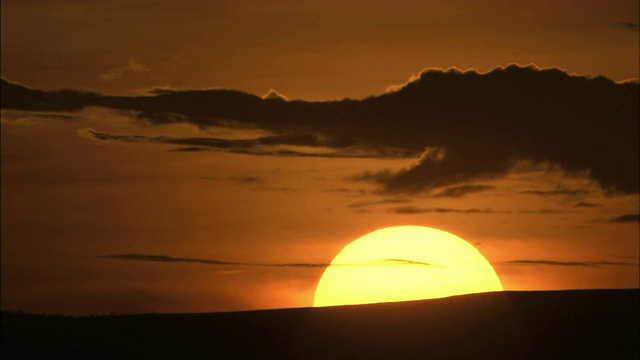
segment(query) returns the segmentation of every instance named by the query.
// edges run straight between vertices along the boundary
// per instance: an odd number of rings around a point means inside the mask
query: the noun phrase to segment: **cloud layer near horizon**
[[[306,268],[321,268],[331,266],[422,266],[434,266],[438,267],[442,265],[428,263],[406,259],[384,259],[365,261],[357,263],[341,264],[319,263],[254,263],[216,260],[211,259],[176,257],[172,256],[129,253],[131,254],[114,254],[97,256],[98,258],[105,259],[115,259],[135,261],[154,262],[181,263],[196,263],[209,265],[230,266],[255,267],[283,267]],[[541,259],[517,259],[499,263],[502,265],[537,265],[581,267],[622,266],[638,266],[637,263],[601,260],[597,261],[564,261]]]
[[[502,263],[508,265],[541,265],[556,266],[589,267],[612,266],[638,266],[638,264],[634,263],[614,261],[608,261],[604,260],[596,261],[564,261],[550,260],[538,259],[534,260],[528,259],[520,259],[516,260],[513,260]]]
[[[285,267],[308,268],[321,268],[331,266],[417,266],[440,266],[438,265],[407,259],[398,259],[394,258],[370,260],[354,263],[258,263],[227,261],[209,259],[177,257],[172,256],[129,253],[131,254],[115,254],[98,256],[98,258],[107,259],[115,259],[139,261],[156,262],[185,263],[197,263],[210,265],[233,266],[262,267]]]
[[[376,182],[385,193],[412,193],[450,186],[462,186],[471,181],[503,176],[519,159],[560,164],[566,171],[589,174],[609,192],[638,193],[639,167],[638,149],[639,87],[637,83],[615,83],[607,79],[573,76],[561,70],[510,65],[487,73],[433,70],[424,71],[419,78],[392,92],[363,99],[326,102],[273,101],[237,91],[219,90],[160,91],[151,96],[133,97],[106,96],[70,90],[51,92],[36,90],[2,79],[2,108],[35,111],[73,111],[92,106],[134,112],[138,120],[157,125],[182,122],[202,127],[223,126],[231,121],[240,126],[263,129],[276,135],[267,139],[282,141],[277,145],[317,146],[321,145],[339,152],[343,149],[367,148],[367,156],[388,157],[390,148],[396,157],[423,154],[414,165],[399,171],[375,171],[357,175],[353,180]],[[103,140],[184,144],[195,150],[194,142],[213,144],[217,139],[144,138],[134,135],[107,134],[92,130],[93,138]],[[272,152],[267,155],[309,156],[302,153],[290,152],[282,153]],[[236,144],[218,144],[204,148],[220,150]]]

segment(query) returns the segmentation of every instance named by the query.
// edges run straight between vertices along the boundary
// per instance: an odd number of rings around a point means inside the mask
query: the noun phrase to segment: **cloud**
[[[287,97],[284,95],[279,93],[275,90],[274,89],[270,89],[269,92],[264,95],[263,96],[262,98],[266,100],[273,100],[288,101],[288,97]]]
[[[605,261],[606,260],[596,261],[567,261],[545,260],[537,259],[539,260],[513,260],[501,263],[508,265],[538,265],[561,266],[568,266],[589,267],[612,266],[638,266],[638,263],[619,262]]]
[[[344,178],[347,180],[358,182],[380,183],[384,183],[391,180],[394,175],[390,170],[386,169],[379,171],[368,171],[354,175]]]
[[[405,83],[401,84],[391,85],[386,88],[385,93],[389,93],[399,91],[410,83],[420,79],[420,76],[414,74],[409,77],[409,78]]]
[[[640,31],[640,23],[634,22],[624,22],[617,24],[619,27],[627,30],[637,32],[639,29]]]
[[[193,258],[177,257],[162,255],[153,255],[145,254],[132,253],[128,254],[115,254],[98,256],[98,258],[107,259],[115,259],[139,261],[156,262],[183,263],[197,263],[210,265],[231,266],[266,267],[283,267],[306,268],[323,268],[331,265],[336,266],[410,266],[414,265],[425,266],[438,266],[438,265],[407,259],[388,259],[368,260],[356,263],[342,264],[320,263],[262,263],[240,262]]]
[[[359,197],[367,194],[367,191],[363,189],[345,188],[333,188],[329,189],[326,189],[322,191],[328,193],[333,193],[344,194],[350,197]]]
[[[640,165],[638,140],[640,109],[640,85],[636,83],[617,83],[602,77],[591,78],[571,75],[560,69],[510,65],[489,72],[426,70],[417,78],[396,91],[363,99],[322,102],[288,101],[272,101],[237,91],[219,89],[170,91],[150,96],[128,97],[104,96],[79,92],[44,92],[2,80],[2,108],[43,111],[71,111],[90,106],[138,112],[150,123],[185,122],[204,128],[220,125],[224,121],[264,130],[280,136],[303,133],[315,136],[327,147],[340,152],[352,146],[370,156],[422,155],[413,165],[399,171],[384,170],[358,174],[352,178],[375,183],[383,193],[406,193],[426,192],[504,176],[520,160],[560,165],[565,171],[594,179],[609,193],[638,193]],[[293,151],[290,156],[310,156],[301,151]]]
[[[460,151],[429,148],[422,155],[418,162],[411,166],[394,173],[388,170],[384,170],[377,172],[369,172],[354,176],[352,179],[373,182],[381,186],[381,192],[391,194],[426,192],[445,186],[454,185],[474,180],[488,180],[506,175],[511,166],[515,164],[515,158],[511,160],[501,159],[495,155],[488,152],[482,162],[471,162],[472,156],[464,151]]]
[[[7,110],[2,112],[1,116],[3,120],[12,121],[25,121],[23,120],[32,121],[45,120],[50,119],[62,121],[69,121],[78,120],[77,116],[67,113],[43,112],[27,112],[21,111]]]
[[[640,215],[638,214],[626,214],[611,219],[607,222],[614,223],[636,223],[640,222]]]
[[[448,187],[437,193],[430,196],[437,198],[458,198],[463,197],[469,194],[481,192],[489,190],[494,190],[496,186],[482,185],[461,185],[459,186]]]
[[[20,83],[10,81],[4,78],[0,78],[0,91],[3,95],[0,99],[1,109],[8,109],[47,112],[51,111],[64,112],[68,112],[79,111],[90,104],[94,104],[99,101],[101,95],[95,93],[73,90],[44,91],[30,88]]]
[[[487,209],[478,209],[474,208],[468,209],[438,208],[440,207],[432,208],[422,208],[411,206],[403,206],[401,207],[397,207],[390,209],[390,212],[398,214],[411,214],[434,213],[451,213],[474,214],[484,214],[495,213],[494,211]]]
[[[138,62],[134,58],[130,58],[126,65],[119,67],[113,68],[105,73],[100,75],[98,79],[105,81],[111,81],[116,80],[122,78],[125,74],[130,73],[141,73],[150,71],[150,69],[144,65]]]
[[[534,210],[526,210],[518,211],[518,213],[523,214],[564,214],[569,213],[569,212],[561,210],[557,210],[542,208],[544,209]]]
[[[255,155],[338,158],[406,158],[409,154],[401,149],[394,149],[386,147],[375,147],[361,146],[356,144],[343,146],[323,143],[323,140],[315,136],[306,134],[285,134],[246,139],[237,139],[233,140],[209,137],[183,137],[135,135],[131,134],[119,135],[100,132],[90,128],[76,130],[79,136],[98,141],[105,142],[142,143],[178,145],[182,147],[171,150],[181,152],[199,152],[207,150],[212,150]]]
[[[569,196],[574,197],[572,196],[588,195],[589,191],[582,189],[557,189],[553,190],[544,191],[538,190],[528,190],[519,192],[523,194],[528,194],[537,195],[542,197],[561,196]]]
[[[172,149],[169,151],[178,152],[195,152],[210,151],[211,149],[200,147],[183,147],[179,148]]]
[[[640,85],[640,78],[629,78],[631,79],[627,79],[619,81],[618,82],[618,83],[623,84],[633,84]]]
[[[260,183],[264,182],[264,180],[258,177],[252,176],[245,176],[239,177],[233,176],[235,177],[230,177],[227,179],[243,184],[253,184]]]
[[[352,208],[356,209],[373,206],[377,205],[397,203],[410,203],[411,201],[412,200],[404,199],[384,199],[382,200],[366,201],[362,201],[351,203],[346,206],[348,208]]]
[[[582,201],[575,204],[574,207],[595,207],[600,206],[600,205],[592,203]]]

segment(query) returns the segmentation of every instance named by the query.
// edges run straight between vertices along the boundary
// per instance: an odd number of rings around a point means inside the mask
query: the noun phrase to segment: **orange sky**
[[[602,75],[618,81],[638,77],[638,2],[633,0],[491,1],[447,0],[426,1],[418,0],[382,1],[360,0],[335,1],[191,0],[106,0],[102,1],[80,0],[45,1],[31,0],[9,0],[2,3],[2,75],[40,89],[79,88],[109,93],[126,93],[151,87],[200,88],[219,87],[236,89],[260,95],[274,88],[292,98],[319,100],[363,97],[382,92],[390,85],[403,82],[426,67],[448,68],[452,66],[488,71],[498,66],[516,63],[560,67],[579,74]]]
[[[553,108],[526,108],[523,113],[547,114],[555,122],[567,118],[568,131],[560,125],[552,131],[523,130],[523,147],[500,136],[501,123],[487,123],[455,139],[444,126],[441,138],[430,133],[414,119],[453,121],[491,112],[491,106],[466,110],[465,87],[453,87],[452,102],[432,113],[365,111],[367,104],[326,119],[324,113],[297,109],[290,123],[264,122],[250,108],[230,108],[230,116],[212,127],[207,115],[154,108],[144,111],[117,98],[82,105],[80,110],[34,103],[17,106],[3,92],[2,129],[2,309],[53,313],[188,312],[310,306],[322,267],[260,267],[181,262],[153,262],[100,257],[117,254],[140,254],[258,264],[326,264],[348,242],[381,227],[408,224],[429,226],[449,231],[476,245],[495,268],[506,290],[638,287],[638,190],[628,183],[639,163],[626,149],[637,149],[637,138],[616,127],[616,120],[637,119],[637,103],[604,118],[590,118],[599,134],[579,132],[584,120]],[[261,96],[272,88],[292,99],[323,100],[375,96],[428,68],[472,68],[484,72],[513,63],[539,65],[529,73],[543,77],[542,67],[561,68],[571,74],[600,75],[616,81],[638,78],[638,1],[476,1],[412,1],[378,2],[357,0],[309,2],[159,0],[59,1],[16,0],[2,2],[2,78],[37,90],[72,89],[127,96],[146,94],[152,89],[234,89]],[[428,146],[468,150],[468,174],[454,181],[445,170],[441,178],[421,177],[420,153]],[[273,139],[253,147],[236,140],[298,134],[298,130],[318,141]],[[604,99],[595,105],[569,100],[583,114],[618,108]],[[514,151],[507,169],[490,165],[502,152]],[[623,191],[608,193],[601,184],[618,184]],[[604,85],[593,80],[591,90],[577,89],[575,97]],[[203,139],[219,141],[199,148],[195,144]],[[570,81],[568,76],[553,73],[554,81]],[[449,80],[470,78],[450,73]],[[481,79],[499,78],[500,70]],[[357,139],[350,147],[339,143]],[[497,103],[520,101],[515,97]],[[521,111],[507,105],[504,111]],[[623,157],[601,160],[612,154]]]

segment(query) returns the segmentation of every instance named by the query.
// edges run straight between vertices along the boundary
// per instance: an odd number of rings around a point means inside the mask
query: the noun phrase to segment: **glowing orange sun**
[[[378,230],[361,237],[345,246],[325,270],[316,288],[314,306],[323,306],[402,301],[446,297],[454,295],[502,290],[502,285],[493,268],[477,249],[464,240],[450,233],[437,229],[419,226],[396,226]]]

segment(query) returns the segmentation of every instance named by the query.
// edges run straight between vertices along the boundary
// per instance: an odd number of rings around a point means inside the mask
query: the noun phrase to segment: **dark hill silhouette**
[[[639,289],[620,290],[585,290],[487,293],[421,301],[322,308],[303,308],[223,313],[189,314],[159,314],[70,317],[55,315],[39,315],[2,312],[2,359],[262,359],[267,358],[290,359],[562,359],[633,359],[639,357]]]

